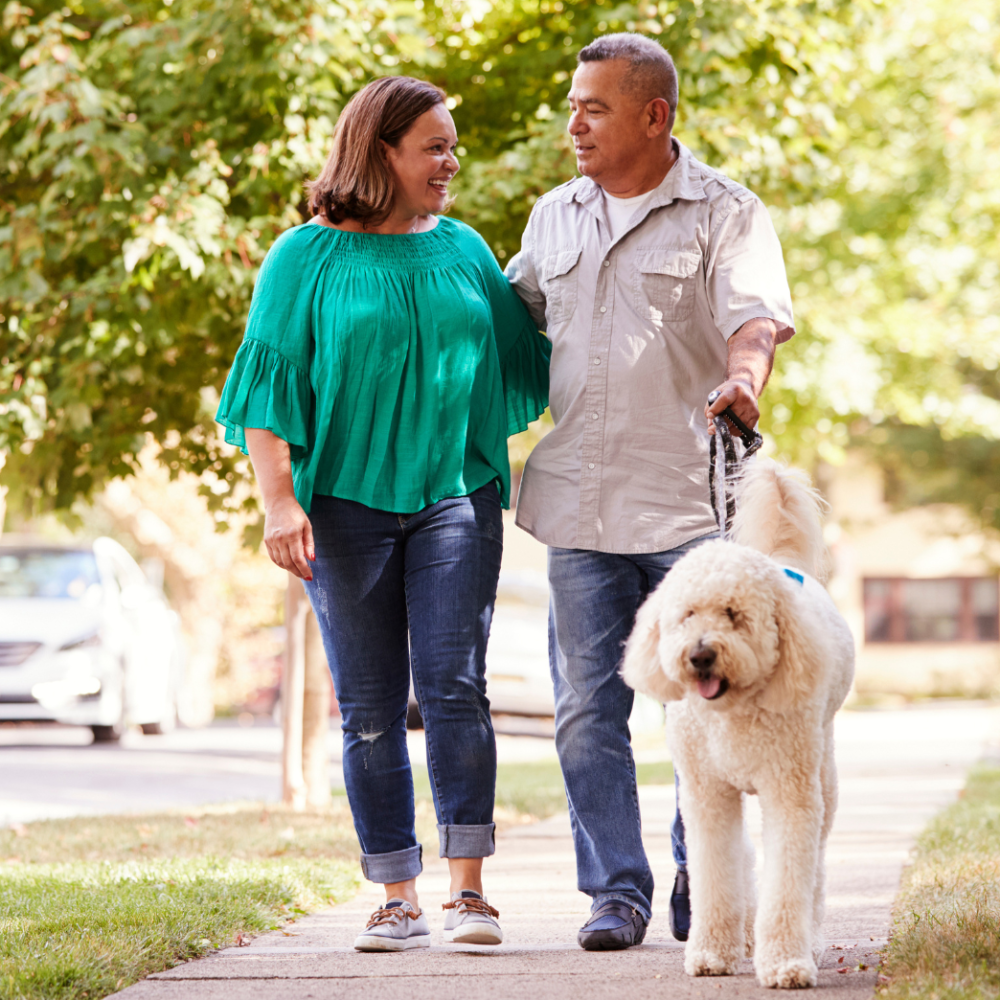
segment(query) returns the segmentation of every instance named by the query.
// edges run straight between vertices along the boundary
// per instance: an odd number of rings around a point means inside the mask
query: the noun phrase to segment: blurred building
[[[829,588],[855,635],[858,653],[855,689],[859,698],[884,693],[908,696],[997,696],[1000,692],[1000,541],[984,535],[959,506],[932,505],[896,511],[885,502],[883,477],[879,469],[855,457],[825,476],[824,491],[832,507],[826,530],[833,562]]]

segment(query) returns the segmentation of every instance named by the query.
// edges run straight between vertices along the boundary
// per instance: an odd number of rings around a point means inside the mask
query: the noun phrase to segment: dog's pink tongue
[[[716,676],[712,676],[706,679],[699,679],[697,683],[699,692],[705,699],[712,699],[718,694],[721,684],[721,679]]]

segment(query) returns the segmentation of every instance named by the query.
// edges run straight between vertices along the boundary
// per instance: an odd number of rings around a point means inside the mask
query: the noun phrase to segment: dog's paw
[[[789,989],[816,987],[818,974],[816,965],[811,958],[797,958],[771,963],[759,963],[756,970],[758,981],[761,986],[774,988]]]
[[[716,953],[706,949],[694,949],[686,948],[684,967],[687,974],[691,976],[716,976],[731,975],[736,972],[739,961],[732,957],[728,959]]]

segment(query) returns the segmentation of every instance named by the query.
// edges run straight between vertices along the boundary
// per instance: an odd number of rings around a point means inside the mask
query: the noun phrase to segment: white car
[[[117,741],[127,725],[139,725],[146,734],[164,732],[176,724],[178,693],[184,670],[185,655],[177,616],[125,548],[108,537],[74,547],[4,538],[0,545],[0,721],[51,721],[91,727],[95,741]]]

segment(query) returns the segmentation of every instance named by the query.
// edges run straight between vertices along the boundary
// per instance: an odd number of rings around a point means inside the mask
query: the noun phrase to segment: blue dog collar
[[[797,571],[787,568],[782,568],[785,575],[796,582],[801,586],[804,586],[804,575]]]

